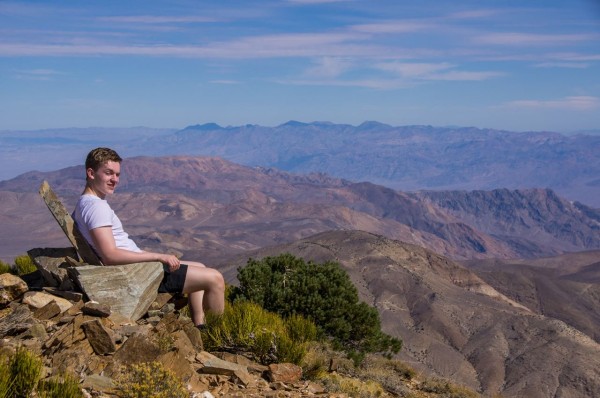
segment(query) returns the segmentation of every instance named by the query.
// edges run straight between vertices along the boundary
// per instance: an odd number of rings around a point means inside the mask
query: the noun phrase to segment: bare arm
[[[159,261],[169,266],[170,271],[178,269],[180,265],[179,259],[175,255],[147,252],[136,252],[118,248],[115,242],[111,226],[93,228],[90,232],[94,245],[97,249],[102,260],[107,265],[118,265],[152,261]]]

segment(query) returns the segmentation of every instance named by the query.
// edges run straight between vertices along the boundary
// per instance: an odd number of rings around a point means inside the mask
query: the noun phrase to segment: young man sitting
[[[225,283],[221,273],[199,262],[180,261],[175,255],[142,251],[124,230],[121,222],[105,199],[107,195],[112,195],[119,182],[122,158],[111,148],[96,148],[89,153],[85,161],[86,175],[86,186],[75,207],[73,218],[82,234],[94,249],[105,265],[119,265],[142,262],[158,261],[163,263],[165,273],[158,292],[181,293],[187,294],[193,322],[199,327],[203,326],[205,319],[205,310],[218,315],[224,311],[224,295]]]

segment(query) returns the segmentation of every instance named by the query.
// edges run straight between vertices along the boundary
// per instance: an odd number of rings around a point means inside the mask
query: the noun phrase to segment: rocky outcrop
[[[159,261],[149,263],[139,263],[117,266],[85,266],[69,268],[69,273],[89,299],[109,306],[111,310],[133,320],[137,320],[146,313],[151,304],[156,298],[158,288],[163,276],[163,266]]]
[[[60,249],[50,248],[42,249],[36,248],[28,252],[43,279],[38,287],[43,287],[47,290],[52,289],[52,294],[68,299],[77,300],[78,290],[90,300],[101,306],[105,306],[108,310],[135,321],[144,315],[157,296],[157,290],[163,276],[163,265],[159,262],[136,263],[118,266],[96,266],[78,262],[71,257],[76,252],[71,248]]]
[[[301,380],[302,369],[292,364],[280,364],[269,367],[257,363],[239,354],[203,351],[200,332],[189,318],[175,310],[170,295],[160,295],[151,304],[153,316],[146,314],[136,322],[113,313],[106,317],[105,309],[93,305],[96,316],[84,311],[86,304],[83,300],[69,302],[68,308],[57,305],[63,298],[43,292],[44,302],[48,295],[55,299],[38,309],[22,296],[34,297],[39,292],[27,292],[15,298],[0,313],[0,353],[9,354],[21,345],[43,356],[48,378],[67,372],[78,377],[81,381],[80,386],[87,396],[108,397],[118,395],[118,382],[124,370],[131,365],[155,361],[178,376],[185,384],[190,392],[190,397],[263,397],[268,396],[305,397],[345,397],[341,394],[327,393],[323,387],[313,382]],[[0,280],[15,280],[21,287],[24,283],[18,276],[2,274]],[[47,309],[40,313],[40,308]]]
[[[15,276],[9,273],[4,274],[0,275],[0,308],[7,305],[12,301],[18,298],[22,295],[28,290],[26,283],[22,279]]]

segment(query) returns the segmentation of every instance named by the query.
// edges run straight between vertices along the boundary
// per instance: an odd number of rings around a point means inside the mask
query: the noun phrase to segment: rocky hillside
[[[474,260],[463,262],[466,266],[489,284],[508,297],[538,314],[558,319],[580,330],[600,343],[600,250],[567,254],[555,257],[530,260]]]
[[[413,195],[432,204],[469,225],[475,229],[508,242],[515,247],[529,248],[532,257],[546,256],[550,253],[558,254],[565,252],[579,251],[581,247],[600,247],[600,210],[590,208],[578,202],[570,202],[560,197],[554,192],[548,189],[537,189],[519,190],[498,189],[490,191],[447,191],[441,192],[423,191]],[[540,246],[544,246],[540,252],[535,252]]]
[[[74,389],[82,391],[85,397],[111,398],[122,397],[154,397],[167,392],[169,397],[214,398],[306,397],[343,398],[359,396],[376,396],[380,397],[409,396],[424,398],[447,397],[449,393],[466,398],[479,396],[473,391],[444,380],[432,379],[419,374],[403,363],[372,354],[368,354],[359,368],[342,353],[314,341],[300,365],[276,361],[278,352],[274,351],[267,362],[249,350],[229,346],[208,352],[205,343],[210,341],[206,329],[201,331],[193,325],[185,306],[187,299],[165,293],[156,295],[133,320],[114,309],[124,307],[111,298],[114,307],[105,303],[88,301],[86,295],[74,289],[65,273],[60,278],[63,286],[71,285],[70,290],[61,290],[47,285],[56,283],[57,259],[65,253],[39,260],[39,270],[19,276],[8,273],[0,273],[0,359],[20,357],[15,366],[3,367],[9,380],[27,375],[27,383],[15,383],[16,389],[9,396],[42,396],[28,393],[26,387],[35,388],[51,381],[70,380],[69,394],[51,396],[74,397]],[[7,378],[0,379],[0,388],[6,388]],[[37,361],[39,372],[33,370]],[[277,339],[271,343],[277,348]],[[48,279],[52,269],[54,277]],[[89,286],[83,290],[89,294]]]
[[[598,282],[591,281],[560,290],[560,294],[553,298],[550,285],[541,292],[527,283],[531,271],[507,270],[505,275],[496,268],[488,268],[476,273],[454,262],[420,247],[363,232],[333,231],[320,234],[292,243],[255,251],[224,265],[224,270],[243,265],[249,256],[258,258],[283,252],[319,262],[330,260],[339,262],[350,275],[364,300],[378,309],[382,318],[385,332],[402,338],[405,343],[399,357],[418,369],[454,379],[489,395],[500,393],[506,397],[587,397],[600,395],[600,345],[597,340],[598,320]],[[597,271],[600,251],[588,255],[592,265],[581,267],[581,272]],[[572,297],[561,306],[559,301],[581,291],[590,290],[584,297]],[[579,306],[571,311],[567,309],[572,302]],[[540,286],[545,282],[539,278],[536,285]]]
[[[210,262],[239,252],[291,241],[329,230],[363,230],[422,246],[454,259],[531,257],[557,254],[567,251],[596,249],[600,247],[597,210],[559,198],[552,190],[540,190],[455,192],[431,194],[406,193],[370,183],[358,183],[332,178],[322,174],[296,175],[270,169],[245,167],[216,158],[176,157],[149,158],[141,157],[124,161],[121,186],[111,202],[130,232],[141,245],[151,249],[166,248],[181,252],[191,258],[202,258]],[[30,248],[32,237],[41,245],[59,246],[64,240],[59,231],[53,232],[52,221],[35,192],[43,179],[47,179],[71,209],[84,184],[80,166],[45,173],[31,172],[11,180],[0,182],[0,219],[6,227],[0,233],[0,258],[14,257]]]

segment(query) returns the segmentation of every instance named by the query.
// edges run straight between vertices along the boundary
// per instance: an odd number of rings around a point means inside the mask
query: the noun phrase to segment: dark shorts
[[[160,293],[182,293],[186,277],[188,265],[182,263],[179,268],[175,272],[170,272],[168,266],[164,265],[164,276],[162,281],[159,286],[158,291]]]

